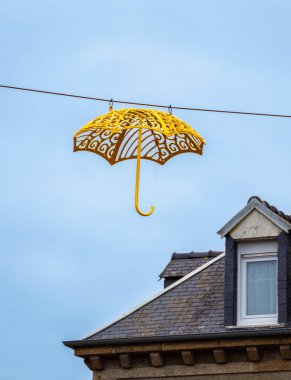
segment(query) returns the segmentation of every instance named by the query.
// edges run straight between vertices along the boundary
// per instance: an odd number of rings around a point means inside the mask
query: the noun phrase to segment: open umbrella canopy
[[[176,155],[187,152],[202,154],[204,139],[186,123],[169,113],[148,109],[121,109],[119,110],[113,110],[106,114],[100,116],[90,122],[80,129],[74,136],[74,151],[78,151],[85,150],[93,152],[102,156],[112,165],[120,161],[128,159],[137,158],[138,150],[138,134],[140,129],[142,129],[141,149],[141,158],[151,160],[163,165],[167,160]]]
[[[126,109],[114,110],[110,106],[110,112],[100,116],[90,122],[80,129],[74,136],[74,151],[89,151],[102,156],[112,165],[118,162],[135,158],[137,159],[136,182],[136,208],[139,213],[144,216],[148,216],[153,212],[154,208],[152,206],[150,213],[144,213],[139,210],[138,203],[139,182],[140,168],[140,159],[149,159],[162,165],[173,156],[183,153],[189,152],[201,155],[205,141],[201,136],[186,123],[171,114],[151,109]]]

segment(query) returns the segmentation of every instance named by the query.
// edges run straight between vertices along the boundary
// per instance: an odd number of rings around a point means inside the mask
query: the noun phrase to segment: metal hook
[[[169,105],[168,110],[169,114],[172,115],[172,107],[173,106]]]
[[[154,210],[154,208],[152,205],[149,212],[147,213],[142,212],[139,208],[139,204],[138,206],[139,200],[139,190],[140,170],[140,166],[141,146],[142,130],[143,129],[139,128],[138,135],[138,144],[137,157],[136,174],[136,178],[135,197],[135,207],[137,212],[142,216],[148,216],[152,214]]]
[[[109,102],[109,110],[110,112],[113,111],[113,100],[111,97],[111,100]]]

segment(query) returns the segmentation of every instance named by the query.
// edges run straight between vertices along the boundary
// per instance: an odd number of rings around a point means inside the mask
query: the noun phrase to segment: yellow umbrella
[[[139,189],[140,167],[140,158],[157,162],[162,165],[172,157],[179,154],[188,152],[201,154],[205,140],[194,130],[187,124],[173,115],[170,108],[168,113],[150,109],[131,109],[131,108],[115,110],[111,107],[109,107],[110,112],[100,116],[90,122],[80,129],[74,136],[74,151],[82,151],[84,150],[95,153],[103,157],[112,165],[121,161],[137,158],[136,173],[135,200],[135,207],[138,213],[143,216],[148,216],[152,214],[154,210],[153,205],[148,213],[142,212],[139,208]]]

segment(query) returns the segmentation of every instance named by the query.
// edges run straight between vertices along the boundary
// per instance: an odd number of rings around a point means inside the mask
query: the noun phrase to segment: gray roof
[[[274,335],[291,334],[290,326],[279,325],[262,327],[245,327],[232,329],[224,327],[224,267],[225,263],[224,254],[221,254],[162,291],[148,302],[138,307],[111,324],[82,340],[63,342],[69,347],[74,348],[82,346],[87,346],[107,344],[117,344],[123,342],[156,341],[187,339],[198,339],[240,336]]]
[[[162,295],[152,300],[124,318],[91,336],[87,339],[92,340],[134,338],[145,337],[169,336],[189,334],[212,333],[220,331],[224,331],[224,258],[222,258],[195,275],[191,276],[185,281],[174,284],[169,291],[164,292]]]
[[[222,253],[222,251],[211,251],[206,252],[200,252],[180,253],[173,253],[170,261],[162,272],[159,276],[161,278],[183,277],[184,276],[196,269],[210,260]]]
[[[173,254],[170,262],[161,274],[160,278],[183,277],[162,291],[150,300],[107,326],[84,339],[79,341],[64,342],[67,346],[72,347],[91,345],[114,344],[121,341],[134,342],[141,340],[146,340],[183,339],[187,338],[196,339],[213,336],[220,337],[229,337],[241,334],[245,336],[255,336],[259,334],[291,334],[290,324],[261,327],[245,327],[232,329],[224,327],[224,254],[215,251],[207,252],[192,252],[185,254]],[[291,216],[285,214],[257,197],[251,197],[245,207],[218,232],[224,236],[253,209],[257,209],[285,231],[289,231],[291,227]]]

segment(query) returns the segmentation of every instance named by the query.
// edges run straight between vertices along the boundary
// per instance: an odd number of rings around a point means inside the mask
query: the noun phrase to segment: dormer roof
[[[247,217],[252,211],[256,210],[264,216],[271,222],[276,226],[283,231],[287,233],[291,230],[291,215],[287,215],[275,207],[271,205],[267,202],[262,200],[257,196],[252,196],[248,201],[246,206],[243,208],[232,218],[217,232],[221,237],[224,237],[230,233],[235,227],[241,223],[243,219]]]

